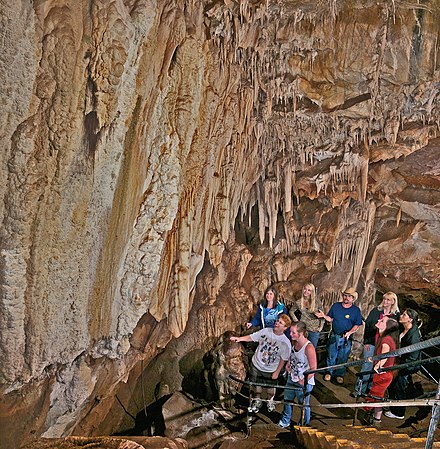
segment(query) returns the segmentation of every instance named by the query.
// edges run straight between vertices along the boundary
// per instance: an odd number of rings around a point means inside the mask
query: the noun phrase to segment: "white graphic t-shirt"
[[[277,369],[281,359],[286,361],[289,359],[291,348],[291,343],[285,334],[279,335],[275,335],[273,328],[264,328],[257,332],[251,334],[252,341],[260,343],[253,356],[252,361],[253,365],[262,372],[273,373]]]

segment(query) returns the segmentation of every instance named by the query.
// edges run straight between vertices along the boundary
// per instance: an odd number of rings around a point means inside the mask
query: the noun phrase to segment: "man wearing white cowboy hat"
[[[318,318],[323,318],[328,322],[332,324],[332,330],[329,336],[327,347],[327,366],[337,365],[346,363],[350,354],[352,345],[351,337],[362,324],[362,316],[359,307],[354,304],[354,301],[358,299],[358,294],[354,288],[348,288],[342,292],[342,301],[333,304],[330,309],[327,316],[322,310],[315,313]],[[338,384],[343,384],[346,368],[339,368],[335,370],[329,369],[325,375],[324,380],[329,381],[334,375]]]

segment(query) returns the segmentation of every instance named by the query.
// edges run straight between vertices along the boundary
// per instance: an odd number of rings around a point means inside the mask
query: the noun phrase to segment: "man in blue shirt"
[[[362,324],[362,317],[361,312],[358,306],[354,305],[354,301],[358,299],[358,294],[352,287],[343,292],[342,297],[342,302],[333,303],[327,316],[322,310],[315,313],[318,318],[323,318],[328,322],[332,324],[332,330],[329,337],[327,345],[327,366],[337,365],[346,363],[350,354],[352,345],[351,337]],[[323,380],[329,381],[334,375],[338,384],[343,384],[346,371],[345,367],[334,370],[329,369]]]

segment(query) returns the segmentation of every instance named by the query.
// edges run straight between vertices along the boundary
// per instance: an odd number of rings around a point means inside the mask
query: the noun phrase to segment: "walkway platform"
[[[348,408],[337,408],[329,410],[319,404],[353,403],[357,401],[350,394],[354,389],[356,379],[355,368],[351,368],[345,377],[344,384],[340,385],[332,381],[326,382],[321,374],[316,374],[316,385],[311,396],[312,416],[310,426],[304,427],[295,426],[291,429],[281,429],[277,425],[282,409],[282,404],[277,404],[275,412],[267,412],[265,405],[260,412],[254,416],[248,437],[238,433],[233,433],[215,449],[264,449],[268,448],[287,449],[297,448],[318,449],[424,449],[426,436],[431,414],[431,407],[407,407],[405,420],[391,419],[383,416],[380,428],[370,427],[365,420],[366,414],[362,410],[358,410],[358,418],[353,426],[354,409]],[[419,382],[424,391],[432,391],[435,387],[422,376],[413,375],[415,383]],[[440,429],[437,429],[434,449],[440,449]],[[299,408],[295,406],[292,421],[299,420]]]

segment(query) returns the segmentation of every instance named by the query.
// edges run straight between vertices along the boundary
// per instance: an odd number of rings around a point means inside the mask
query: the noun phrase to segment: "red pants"
[[[391,371],[380,374],[374,374],[372,386],[369,392],[370,395],[379,397],[383,398],[386,390],[391,383],[393,379],[393,375]],[[376,402],[379,400],[368,397],[366,399],[367,402]],[[365,407],[365,410],[371,410],[371,407]]]

